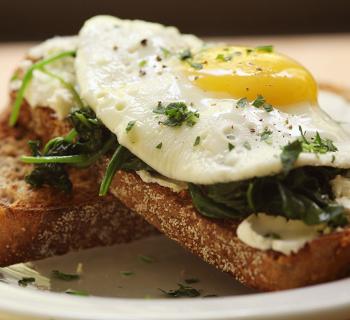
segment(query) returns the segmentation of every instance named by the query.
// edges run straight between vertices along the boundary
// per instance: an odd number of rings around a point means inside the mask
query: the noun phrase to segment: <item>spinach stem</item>
[[[99,193],[100,196],[105,196],[107,193],[111,184],[113,178],[117,170],[120,169],[123,163],[128,155],[127,149],[120,145],[119,145],[115,151],[108,165],[104,176],[101,183]]]
[[[76,51],[67,51],[60,53],[49,58],[39,61],[35,63],[28,69],[23,78],[21,86],[17,93],[15,101],[12,110],[9,121],[10,126],[14,126],[17,122],[20,111],[21,106],[23,102],[25,93],[28,86],[33,76],[33,72],[38,69],[40,69],[49,64],[60,59],[67,57],[73,57],[76,55]]]
[[[24,156],[20,157],[20,160],[25,163],[39,164],[50,163],[72,164],[76,164],[86,162],[89,156],[87,155],[68,155],[66,156],[38,156],[40,157],[32,156]]]

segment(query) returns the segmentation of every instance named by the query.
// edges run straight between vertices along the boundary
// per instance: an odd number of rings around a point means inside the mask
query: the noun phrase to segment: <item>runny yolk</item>
[[[255,48],[235,47],[232,46],[228,47],[215,47],[203,49],[188,60],[186,70],[191,81],[204,90],[212,92],[224,93],[235,99],[239,99],[245,97],[251,101],[256,99],[257,95],[262,95],[268,103],[285,110],[291,105],[295,105],[299,103],[306,102],[315,105],[317,104],[317,85],[311,73],[295,61],[283,55],[274,52],[269,48]]]

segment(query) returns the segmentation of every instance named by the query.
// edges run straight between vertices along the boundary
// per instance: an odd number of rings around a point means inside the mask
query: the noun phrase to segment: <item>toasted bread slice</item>
[[[114,196],[98,197],[98,185],[95,170],[91,169],[70,169],[70,177],[73,183],[73,193],[68,195],[48,187],[33,190],[24,180],[25,175],[31,170],[31,166],[25,165],[19,161],[18,156],[28,153],[27,142],[37,136],[20,126],[13,128],[8,128],[8,118],[5,113],[0,122],[0,181],[1,185],[0,192],[0,267],[15,263],[38,259],[58,254],[63,254],[69,251],[97,246],[102,246],[129,241],[140,238],[154,232],[154,228],[144,221],[142,217],[125,208]]]
[[[143,216],[146,220],[166,235],[219,269],[229,273],[245,285],[262,290],[280,290],[304,286],[337,279],[346,275],[349,270],[350,260],[350,228],[317,238],[307,245],[297,253],[288,256],[271,250],[267,251],[258,250],[248,246],[239,240],[236,234],[237,222],[209,219],[197,213],[187,192],[175,193],[169,189],[153,183],[145,183],[135,173],[118,172],[113,181],[110,192],[122,201],[127,207]],[[106,162],[101,167],[101,175],[104,173]]]
[[[238,239],[236,231],[239,222],[208,219],[198,213],[193,206],[190,198],[186,191],[176,193],[167,188],[154,183],[144,183],[136,173],[119,171],[114,178],[110,191],[113,195],[119,199],[129,208],[143,217],[151,224],[166,235],[219,269],[231,274],[241,282],[248,286],[267,291],[287,289],[319,283],[341,278],[348,274],[350,261],[350,228],[321,236],[309,243],[296,254],[287,256],[272,250],[262,251],[248,246]],[[70,129],[67,121],[63,122],[56,119],[53,112],[48,108],[42,107],[31,109],[25,104],[21,116],[20,123],[29,125],[34,131],[45,139],[64,134]],[[98,165],[101,177],[104,173],[108,160],[107,156]],[[335,90],[331,88],[333,92],[340,93],[340,89]],[[26,121],[32,117],[33,121]]]
[[[267,291],[287,289],[325,282],[346,276],[350,270],[350,226],[327,235],[323,235],[306,244],[297,254],[285,255],[272,250],[262,251],[248,246],[238,239],[236,232],[238,222],[208,219],[198,213],[193,206],[190,198],[186,191],[175,193],[169,189],[156,184],[143,182],[136,173],[118,172],[113,181],[110,191],[128,207],[142,216],[166,235],[219,269],[231,274],[241,282],[251,287]],[[349,92],[345,90],[331,86],[323,85],[322,88],[341,95],[345,98],[349,97]],[[107,159],[100,164],[102,177],[105,170]]]

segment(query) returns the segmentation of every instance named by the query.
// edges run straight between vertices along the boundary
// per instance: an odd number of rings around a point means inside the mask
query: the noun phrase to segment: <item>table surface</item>
[[[270,37],[255,37],[233,38],[213,38],[209,40],[215,40],[228,42],[236,44],[258,45],[267,44],[273,44],[278,51],[285,53],[299,61],[311,71],[319,82],[325,82],[349,88],[350,90],[350,34],[338,34],[334,35],[300,36]],[[34,43],[0,43],[0,107],[4,107],[8,101],[8,82],[14,69],[20,60],[24,55],[27,49],[34,45]],[[0,314],[1,319],[11,320],[20,319],[9,315]]]

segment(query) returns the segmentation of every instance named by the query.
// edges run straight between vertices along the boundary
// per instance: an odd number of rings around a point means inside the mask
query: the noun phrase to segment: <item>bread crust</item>
[[[0,137],[1,141],[0,154],[0,266],[8,265],[65,253],[69,251],[98,246],[103,246],[126,242],[144,237],[155,232],[154,228],[147,223],[141,216],[132,212],[124,206],[114,196],[98,197],[98,189],[97,174],[94,168],[84,170],[71,168],[69,172],[70,178],[73,183],[73,192],[69,195],[47,187],[36,189],[31,188],[24,180],[25,175],[30,172],[31,166],[22,164],[18,157],[29,152],[27,145],[28,140],[37,138],[36,134],[32,133],[20,125],[15,128],[8,127],[8,115],[6,112],[2,117],[0,123]],[[32,126],[37,128],[37,133],[44,129],[31,121],[31,117],[27,117],[27,127]],[[48,139],[57,132],[46,133],[45,138]],[[69,127],[61,124],[62,132]],[[44,119],[50,112],[46,110]]]

